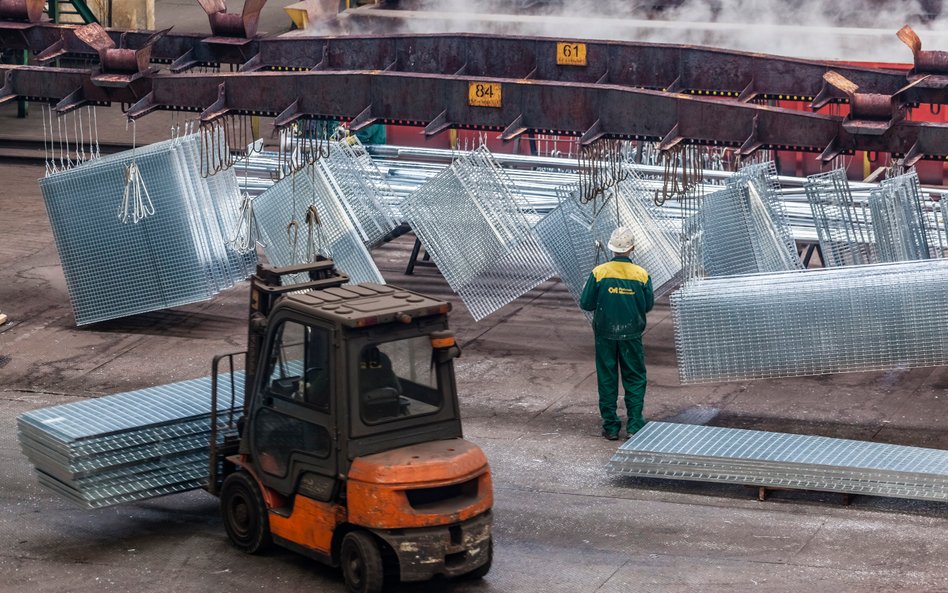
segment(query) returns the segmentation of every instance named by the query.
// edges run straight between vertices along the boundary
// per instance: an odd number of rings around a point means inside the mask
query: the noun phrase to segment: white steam
[[[409,12],[365,7],[351,11],[344,21],[350,33],[384,30],[394,32],[417,33],[466,32],[570,38],[608,39],[662,43],[701,45],[806,58],[907,63],[912,61],[911,52],[894,35],[901,26],[909,22],[921,36],[924,49],[943,49],[948,35],[948,0],[942,14],[928,21],[919,17],[938,9],[939,0],[687,0],[679,6],[648,17],[641,7],[656,1],[594,0],[536,2],[519,13],[515,7],[532,4],[492,0],[417,0],[405,5],[417,10]]]

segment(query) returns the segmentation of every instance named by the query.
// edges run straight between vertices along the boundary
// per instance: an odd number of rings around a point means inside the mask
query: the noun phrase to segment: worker
[[[646,384],[646,373],[642,336],[646,323],[646,314],[652,309],[654,300],[651,280],[646,270],[630,261],[629,257],[634,248],[634,236],[628,228],[619,226],[611,235],[608,246],[615,258],[594,268],[587,281],[580,299],[581,309],[594,312],[593,327],[595,338],[596,362],[600,415],[602,419],[602,435],[609,440],[618,440],[622,420],[617,414],[618,382],[620,368],[625,392],[624,400],[627,414],[627,434],[631,436],[645,425],[642,414]]]

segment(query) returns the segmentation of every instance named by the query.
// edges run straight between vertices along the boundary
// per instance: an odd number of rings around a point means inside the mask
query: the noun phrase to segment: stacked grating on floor
[[[232,169],[206,179],[199,175],[199,136],[191,135],[86,162],[74,168],[54,174],[39,180],[78,326],[205,300],[249,276],[255,266],[255,254],[239,255],[228,242],[236,228],[239,197],[236,176]],[[156,213],[136,223],[123,224],[117,217],[126,184],[125,174],[128,164],[136,162]]]
[[[287,266],[313,261],[317,253],[332,258],[338,269],[347,274],[353,283],[366,282],[385,284],[384,280],[364,243],[363,238],[339,196],[327,183],[321,166],[311,166],[301,171],[288,175],[254,199],[254,209],[263,250],[272,265]],[[314,211],[318,216],[307,216]],[[297,282],[306,280],[300,277]]]
[[[922,205],[919,180],[914,170],[909,173],[883,181],[877,189],[871,191],[868,201],[872,218],[872,225],[878,259],[882,262],[893,262],[926,259],[940,256],[938,245],[939,233],[931,213],[926,213]],[[930,239],[934,239],[935,243],[930,245]]]
[[[459,156],[453,164],[428,181],[401,204],[400,210],[451,287],[463,301],[476,321],[483,318],[532,289],[552,276],[555,270],[532,228],[530,220],[540,218],[534,213],[524,211],[525,203],[519,202],[510,190],[510,183],[503,171],[486,149],[482,148]]]
[[[944,307],[948,286],[948,259],[908,262],[714,278],[688,282],[670,298],[681,383],[697,383],[948,365],[948,308]]]
[[[22,451],[34,465],[41,484],[84,507],[97,508],[201,488],[206,485],[209,469],[211,378],[207,377],[35,410],[17,416],[18,436]],[[236,372],[232,384],[228,373],[219,377],[218,426],[222,428],[231,411],[239,413],[243,402],[243,372]],[[222,430],[218,434],[221,442],[226,434]]]
[[[385,177],[357,139],[353,136],[345,141],[331,143],[328,156],[317,161],[314,183],[323,184],[327,191],[334,192],[340,203],[345,209],[364,244],[369,247],[378,245],[398,224],[386,203],[392,191]]]
[[[872,248],[873,238],[866,211],[856,204],[851,193],[845,169],[837,169],[827,173],[809,176],[805,186],[806,195],[811,209],[814,224],[824,259],[824,267],[832,267],[869,264],[876,262]]]
[[[920,500],[948,501],[948,451],[814,436],[659,422],[650,422],[620,447],[608,464],[608,471],[613,474],[751,485],[893,497]]]
[[[727,187],[704,198],[697,221],[701,230],[703,273],[709,276],[725,276],[739,274],[782,271],[802,268],[789,223],[780,198],[775,167],[771,162],[744,167],[727,181]]]

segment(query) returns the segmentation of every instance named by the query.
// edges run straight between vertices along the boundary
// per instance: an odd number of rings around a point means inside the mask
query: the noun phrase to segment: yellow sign
[[[587,66],[587,48],[585,43],[579,43],[557,42],[556,59],[558,65],[575,66]]]
[[[498,108],[502,107],[502,89],[501,84],[497,83],[481,82],[469,82],[469,105],[474,106]]]

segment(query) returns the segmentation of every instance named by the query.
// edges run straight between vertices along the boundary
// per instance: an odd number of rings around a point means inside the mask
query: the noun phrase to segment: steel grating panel
[[[922,205],[919,180],[914,170],[909,173],[883,181],[877,189],[871,191],[868,202],[872,218],[872,225],[878,259],[883,262],[893,262],[926,259],[940,257],[939,238],[938,228],[932,213],[926,213]]]
[[[948,293],[948,260],[923,261],[738,276],[687,282],[671,299],[680,379],[684,384],[933,366],[948,365],[948,308],[944,307],[944,295]]]
[[[592,268],[613,257],[606,246],[611,232],[620,224],[631,229],[636,239],[636,247],[631,256],[632,261],[642,266],[650,275],[656,295],[661,295],[673,288],[680,275],[681,267],[679,225],[665,215],[665,209],[655,206],[652,194],[640,184],[634,171],[628,170],[630,177],[606,193],[607,199],[581,204],[578,195],[578,188],[574,186],[561,189],[560,204],[546,215],[536,224],[535,229],[555,268],[577,304]]]
[[[69,290],[77,326],[201,301],[245,278],[254,265],[253,256],[238,256],[223,238],[231,230],[215,211],[236,211],[238,194],[235,174],[218,180],[213,194],[196,172],[197,136],[193,135],[93,160],[71,169],[53,174],[39,181]],[[155,208],[155,214],[134,224],[122,224],[117,214],[125,186],[125,169],[133,160],[137,165]]]
[[[875,263],[875,259],[872,247],[873,239],[867,213],[853,199],[845,169],[837,169],[827,173],[809,176],[805,185],[805,190],[826,267],[834,267]]]
[[[37,470],[40,483],[76,502],[94,508],[157,496],[201,487],[207,480],[210,431],[211,378],[207,377],[26,412],[16,418],[21,449]],[[243,408],[243,372],[235,372],[232,385],[229,375],[221,375],[218,409],[219,442],[234,432],[223,423]],[[233,406],[229,398],[232,386],[234,393]]]
[[[701,254],[703,273],[708,276],[717,276],[780,271],[802,268],[787,217],[780,198],[774,165],[770,162],[745,167],[729,179],[726,188],[708,195],[701,201],[700,216],[694,220],[700,227]],[[690,233],[698,231],[692,226]]]
[[[384,280],[362,239],[338,196],[322,182],[313,183],[321,175],[312,167],[286,177],[276,183],[253,201],[264,252],[272,265],[287,266],[310,261],[319,253],[333,259],[338,269],[349,275],[352,283],[368,282],[384,284]],[[319,224],[307,223],[307,211],[313,206],[319,217]],[[297,277],[296,282],[305,280]]]
[[[509,180],[485,147],[472,152],[460,155],[453,164],[432,178],[402,203],[401,211],[451,287],[462,299],[475,320],[480,320],[550,278],[555,272],[536,234],[532,230],[530,221],[540,219],[524,200],[511,193]]]
[[[948,451],[815,436],[657,422],[650,422],[620,447],[609,462],[608,469],[611,473],[700,481],[732,483],[876,495],[928,500],[948,500]]]
[[[392,190],[383,174],[358,140],[353,136],[350,140],[332,143],[328,156],[317,161],[316,166],[320,174],[315,181],[326,185],[327,190],[335,192],[366,246],[370,247],[378,245],[398,224],[386,202],[392,194]]]
[[[730,185],[746,185],[755,190],[756,196],[751,194],[755,215],[763,219],[755,221],[759,227],[766,229],[768,238],[777,243],[773,256],[777,262],[770,271],[799,268],[803,267],[797,252],[796,242],[782,195],[775,162],[769,161],[744,166],[726,182]]]
[[[586,281],[597,260],[602,258],[601,249],[596,246],[596,239],[593,232],[594,221],[592,204],[580,205],[576,187],[565,188],[559,205],[548,213],[535,225],[534,229],[550,259],[558,276],[566,287],[570,295],[578,305]],[[591,313],[585,312],[587,316],[591,321]]]

